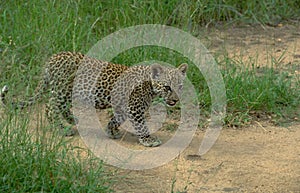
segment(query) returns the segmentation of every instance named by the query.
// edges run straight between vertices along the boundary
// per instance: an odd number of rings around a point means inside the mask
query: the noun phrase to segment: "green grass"
[[[291,122],[294,118],[299,117],[299,111],[297,112],[300,106],[300,90],[299,86],[300,80],[290,77],[287,71],[280,70],[275,66],[268,68],[259,68],[255,65],[242,64],[238,64],[233,60],[226,60],[224,65],[232,66],[223,71],[223,72],[227,93],[227,98],[228,112],[226,120],[227,124],[237,126],[243,125],[245,123],[251,123],[252,120],[264,120],[269,119],[280,124],[280,122]]]
[[[1,126],[0,133],[0,192],[110,192],[109,188],[111,181],[108,174],[103,169],[101,160],[95,158],[86,150],[70,145],[72,139],[68,139],[61,136],[56,132],[47,131],[40,118],[36,121],[31,121],[36,125],[34,129],[30,127],[28,114],[11,111],[9,111],[4,115],[2,115],[0,125]],[[78,156],[81,154],[87,156]]]
[[[130,26],[149,23],[153,23],[170,25],[196,34],[200,26],[209,26],[232,23],[268,24],[275,25],[280,22],[287,22],[296,20],[300,18],[300,3],[292,0],[245,1],[231,0],[195,0],[189,1],[173,0],[167,1],[151,0],[139,1],[135,0],[87,1],[22,1],[0,1],[0,86],[7,84],[11,87],[10,96],[16,95],[23,98],[32,94],[42,71],[44,61],[52,54],[63,50],[87,52],[98,40],[119,29]],[[36,120],[36,128],[40,135],[31,135],[33,125],[29,125],[29,115],[22,113],[11,112],[1,116],[0,125],[0,163],[0,192],[65,192],[70,190],[74,192],[103,192],[108,191],[108,181],[102,167],[101,161],[89,156],[85,158],[73,153],[77,149],[69,145],[68,140],[62,139],[55,134],[46,137],[43,133],[45,126]],[[270,67],[258,72],[256,65],[236,61],[226,56],[224,60],[218,62],[221,68],[227,91],[228,109],[226,124],[231,125],[242,125],[255,119],[255,115],[261,112],[281,120],[288,120],[300,114],[294,111],[300,107],[299,79],[290,78],[287,73],[279,70],[277,66],[279,61],[271,61]],[[198,93],[200,106],[205,111],[210,112],[210,94],[204,79],[199,70],[187,59],[175,52],[162,48],[144,46],[140,48],[130,50],[117,56],[113,61],[129,65],[146,60],[160,60],[177,65],[187,61],[191,66],[188,73],[189,80],[195,85]]]

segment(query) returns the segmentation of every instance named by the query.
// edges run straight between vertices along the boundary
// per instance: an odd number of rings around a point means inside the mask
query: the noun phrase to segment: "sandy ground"
[[[119,177],[118,181],[118,185],[114,185],[117,192],[173,192],[212,192],[300,192],[300,125],[287,128],[274,127],[262,124],[264,125],[255,125],[245,128],[236,130],[232,129],[224,129],[212,149],[202,157],[196,156],[204,131],[198,131],[189,147],[177,158],[165,165],[154,169],[140,171],[118,170],[117,174],[124,177]]]

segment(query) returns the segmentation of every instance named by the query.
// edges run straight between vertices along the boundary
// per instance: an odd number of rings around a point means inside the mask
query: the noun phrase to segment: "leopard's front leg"
[[[137,111],[138,112],[131,111],[131,113],[129,113],[129,117],[132,124],[135,130],[138,137],[139,142],[143,145],[147,147],[155,147],[161,145],[161,143],[162,143],[158,137],[150,135],[150,132],[146,124],[144,113],[145,112]]]
[[[135,87],[130,94],[129,97],[127,108],[127,113],[128,117],[134,128],[138,137],[139,142],[143,145],[147,147],[155,147],[161,145],[161,143],[160,139],[155,136],[151,136],[148,128],[146,124],[145,113],[149,108],[152,102],[153,96],[153,92],[151,83],[148,81],[146,81],[141,84],[136,86]]]

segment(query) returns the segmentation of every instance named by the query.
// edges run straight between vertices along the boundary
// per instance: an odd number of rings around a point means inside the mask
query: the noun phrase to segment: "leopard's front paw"
[[[154,147],[158,146],[162,144],[161,140],[158,137],[154,136],[149,136],[147,137],[143,137],[139,138],[139,142],[146,147]]]
[[[123,132],[118,129],[112,129],[114,130],[110,129],[107,129],[106,127],[105,132],[105,133],[109,138],[114,139],[118,139],[122,137],[124,133],[125,132]]]

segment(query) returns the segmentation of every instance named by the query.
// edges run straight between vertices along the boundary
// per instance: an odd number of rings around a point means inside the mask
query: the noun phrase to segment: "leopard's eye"
[[[165,90],[167,91],[171,91],[171,87],[169,86],[164,86]]]

